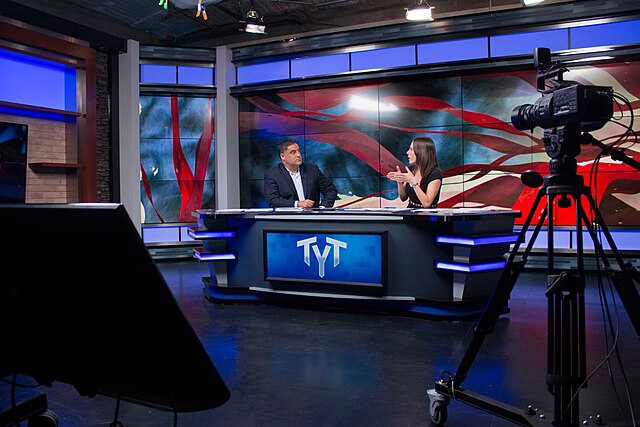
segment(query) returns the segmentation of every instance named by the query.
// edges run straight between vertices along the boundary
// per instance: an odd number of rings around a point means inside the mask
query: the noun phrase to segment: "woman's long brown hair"
[[[439,165],[435,148],[435,144],[431,138],[427,137],[417,137],[412,140],[413,150],[416,156],[416,161],[414,167],[414,172],[416,168],[420,171],[421,177],[421,182],[427,178],[434,169],[439,169]]]

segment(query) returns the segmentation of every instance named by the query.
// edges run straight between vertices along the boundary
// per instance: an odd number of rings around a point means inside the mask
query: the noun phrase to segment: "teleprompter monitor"
[[[0,262],[2,266],[0,285],[0,323],[3,333],[3,349],[0,353],[0,375],[19,374],[30,376],[43,385],[58,381],[74,385],[81,395],[105,395],[147,406],[180,412],[207,410],[221,405],[229,399],[230,393],[202,344],[175,300],[161,273],[155,264],[123,206],[117,204],[27,205],[0,204]]]

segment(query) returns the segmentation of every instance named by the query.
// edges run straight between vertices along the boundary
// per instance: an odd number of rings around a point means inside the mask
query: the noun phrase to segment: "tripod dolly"
[[[543,179],[538,173],[534,187],[540,187],[531,209],[525,221],[512,250],[506,254],[506,265],[477,324],[471,341],[455,373],[445,371],[432,389],[428,390],[430,414],[434,425],[444,424],[448,418],[447,409],[450,399],[457,400],[522,426],[549,425],[556,427],[576,427],[580,424],[578,392],[586,383],[586,361],[584,293],[585,283],[582,224],[586,228],[594,244],[596,260],[601,262],[608,274],[636,332],[640,337],[640,297],[633,281],[640,283],[638,272],[628,263],[623,260],[582,176],[576,174],[577,166],[575,158],[567,155],[550,160],[551,174]],[[548,301],[547,373],[546,378],[547,389],[554,397],[553,420],[538,419],[533,408],[520,409],[464,389],[462,386],[486,336],[491,334],[523,268],[546,218],[548,234],[547,243],[548,253],[547,262],[548,280],[546,294]],[[569,208],[572,202],[575,209],[577,264],[575,272],[565,271],[557,274],[554,265],[554,211],[556,198],[558,208]],[[611,264],[582,203],[586,201],[611,249],[611,255],[615,260],[615,267]],[[525,240],[526,234],[540,203],[545,196],[547,203],[536,225],[532,235],[522,255],[518,255],[518,250]]]

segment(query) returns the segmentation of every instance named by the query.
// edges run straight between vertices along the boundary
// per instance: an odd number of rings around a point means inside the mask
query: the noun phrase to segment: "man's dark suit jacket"
[[[274,167],[268,170],[264,174],[264,195],[270,207],[293,207],[298,198],[294,183],[288,171],[284,165],[281,163]],[[314,201],[314,207],[324,206],[329,208],[333,206],[337,195],[337,191],[331,180],[324,175],[316,165],[312,164],[302,164],[300,167],[301,179],[305,198]],[[320,193],[324,199],[320,202]]]

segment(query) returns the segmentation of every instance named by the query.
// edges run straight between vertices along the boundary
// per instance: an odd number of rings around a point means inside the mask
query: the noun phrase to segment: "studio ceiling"
[[[124,40],[133,39],[145,44],[203,47],[210,47],[280,38],[284,39],[305,33],[319,33],[366,26],[377,26],[383,23],[404,23],[404,12],[411,0],[202,0],[208,19],[196,16],[198,0],[170,0],[167,11],[159,4],[159,0],[0,0],[0,15],[100,44],[99,40],[106,40],[110,37]],[[521,0],[430,0],[435,18],[522,7]],[[262,15],[268,31],[266,35],[249,34],[241,31],[246,14],[252,7]],[[568,0],[546,0],[550,3],[566,2]]]

